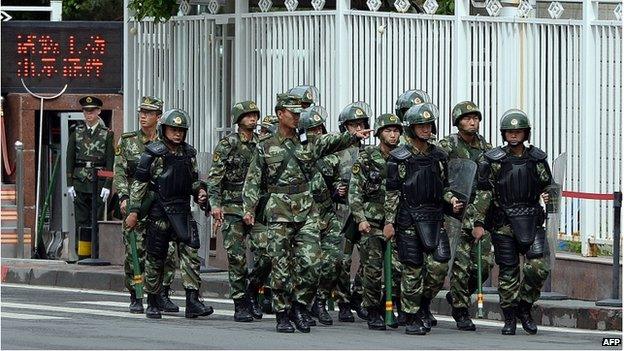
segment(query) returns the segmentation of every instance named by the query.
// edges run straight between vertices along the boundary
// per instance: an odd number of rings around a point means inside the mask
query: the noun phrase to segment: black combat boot
[[[533,335],[537,333],[538,329],[536,324],[535,324],[531,315],[531,311],[532,305],[527,302],[520,300],[519,304],[518,304],[516,312],[517,317],[521,322],[523,329],[529,334]]]
[[[142,298],[136,298],[136,294],[134,290],[133,290],[131,291],[130,292],[130,300],[131,302],[129,308],[130,313],[136,314],[140,314],[144,312],[144,308],[142,304]]]
[[[432,327],[437,325],[437,321],[433,315],[430,310],[431,299],[422,297],[420,307],[417,313],[418,317],[422,320],[424,326],[428,333],[430,332]]]
[[[244,298],[234,299],[234,306],[235,310],[234,315],[234,320],[237,322],[252,322],[254,318],[249,311],[247,304],[247,297],[242,297]]]
[[[310,327],[315,326],[317,325],[316,320],[314,320],[311,316],[309,311],[305,305],[301,305],[303,306],[301,309],[301,313],[304,319],[308,324]]]
[[[354,317],[351,311],[351,307],[350,303],[340,303],[338,304],[339,308],[339,321],[342,322],[355,322]]]
[[[469,312],[467,308],[455,308],[452,303],[452,296],[450,291],[446,295],[446,300],[450,305],[452,309],[452,316],[456,322],[457,329],[463,331],[475,331],[476,327],[472,321],[470,317]]]
[[[396,320],[399,326],[405,326],[406,324],[406,315],[405,313],[402,309],[400,298],[393,298],[393,302],[396,307],[397,311],[397,316]]]
[[[205,306],[199,299],[199,294],[198,290],[186,289],[186,301],[185,318],[196,318],[200,316],[207,316],[215,312],[211,306]]]
[[[297,330],[304,333],[310,333],[310,327],[305,318],[302,312],[303,309],[305,309],[305,306],[297,302],[294,302],[292,307],[290,310],[290,319],[294,324]]]
[[[368,328],[372,330],[386,330],[386,326],[383,319],[382,319],[378,308],[376,307],[369,307],[367,310],[368,318],[367,325],[368,323]]]
[[[286,333],[293,333],[295,329],[294,328],[292,324],[290,322],[287,311],[282,311],[284,312],[277,312],[276,315],[276,322],[277,320],[276,330],[277,332]]]
[[[516,308],[514,307],[510,307],[506,308],[502,308],[503,313],[504,317],[504,325],[501,331],[502,335],[515,335],[516,329],[516,322],[517,324],[516,315]]]
[[[406,313],[406,322],[405,333],[409,335],[424,335],[428,332],[424,326],[422,321],[418,315],[413,313]]]
[[[248,301],[249,311],[253,318],[258,320],[262,319],[263,315],[262,310],[260,307],[258,300],[258,285],[250,283],[247,290]]]
[[[147,301],[148,304],[145,313],[146,313],[146,317],[152,319],[158,319],[162,318],[162,316],[160,310],[158,306],[158,301],[161,297],[157,294],[148,294]]]
[[[366,309],[362,306],[362,296],[358,293],[353,292],[351,298],[351,304],[350,309],[354,310],[360,319],[364,320],[368,320],[368,313]]]
[[[269,287],[264,287],[264,294],[263,292],[264,297],[261,303],[262,312],[266,314],[273,314],[274,312],[272,306],[272,291]]]
[[[316,298],[314,303],[311,309],[311,315],[317,318],[321,324],[326,325],[333,325],[333,320],[327,310],[326,305],[326,300],[322,299]]]
[[[170,287],[168,286],[163,286],[163,288],[161,292],[162,304],[162,311],[167,312],[179,312],[179,306],[172,302],[169,296],[170,292]]]

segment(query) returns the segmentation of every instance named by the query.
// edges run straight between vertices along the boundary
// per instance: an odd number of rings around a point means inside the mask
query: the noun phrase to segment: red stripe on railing
[[[581,199],[598,200],[614,200],[614,194],[610,194],[590,193],[582,192],[566,191],[562,191],[562,196],[564,197]]]

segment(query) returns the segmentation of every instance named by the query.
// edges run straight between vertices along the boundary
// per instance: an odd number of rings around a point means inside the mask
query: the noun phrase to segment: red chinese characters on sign
[[[67,38],[66,46],[62,48],[60,43],[49,35],[23,34],[17,34],[16,51],[20,58],[17,63],[17,78],[53,77],[58,74],[68,78],[87,77],[100,78],[104,67],[103,58],[107,50],[107,41],[99,35],[91,35],[80,43],[74,34]]]

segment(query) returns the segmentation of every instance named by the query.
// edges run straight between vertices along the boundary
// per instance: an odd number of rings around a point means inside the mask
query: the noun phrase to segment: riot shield
[[[553,160],[552,173],[554,183],[547,187],[546,191],[549,195],[549,201],[546,205],[547,218],[546,223],[546,230],[549,249],[549,257],[551,272],[554,272],[555,258],[558,241],[559,228],[561,215],[561,195],[562,187],[565,181],[566,168],[567,164],[567,153],[565,152]],[[544,286],[544,292],[552,292],[552,274],[548,276]],[[554,299],[558,299],[559,294],[552,294]]]
[[[469,203],[475,182],[475,177],[477,169],[477,165],[474,161],[467,159],[455,158],[448,161],[448,168],[449,186],[455,197],[465,204],[463,211],[457,214],[453,214],[445,216],[445,226],[450,239],[451,257],[449,264],[449,275],[452,268],[452,263],[454,259],[456,248],[460,239],[464,215],[466,207]]]

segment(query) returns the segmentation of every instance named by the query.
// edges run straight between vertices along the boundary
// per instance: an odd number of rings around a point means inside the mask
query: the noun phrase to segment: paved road
[[[338,323],[332,327],[313,327],[311,333],[278,334],[274,331],[275,320],[273,315],[266,316],[262,321],[250,323],[236,323],[232,321],[233,305],[230,300],[216,299],[204,299],[216,309],[212,316],[191,320],[183,318],[183,312],[166,316],[161,320],[148,320],[142,315],[133,315],[127,312],[128,301],[126,294],[106,291],[80,290],[23,285],[3,284],[1,288],[1,349],[567,349],[603,349],[602,344],[603,337],[617,337],[619,333],[614,333],[550,327],[542,327],[536,336],[525,335],[520,326],[518,335],[510,337],[500,335],[501,321],[477,321],[478,329],[476,333],[458,332],[449,317],[439,316],[439,325],[427,336],[407,336],[402,328],[380,332],[373,332],[368,330],[364,321],[359,320],[355,323]],[[179,291],[173,300],[179,305],[184,306],[183,294]],[[332,312],[337,320],[336,312]]]

